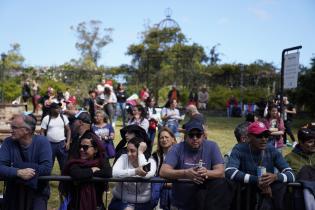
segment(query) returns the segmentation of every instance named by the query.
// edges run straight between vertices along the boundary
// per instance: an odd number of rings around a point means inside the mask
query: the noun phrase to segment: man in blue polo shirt
[[[204,129],[201,123],[195,121],[185,125],[185,140],[178,144],[174,145],[167,155],[160,171],[160,176],[169,179],[188,179],[192,180],[192,183],[174,183],[173,185],[172,192],[173,200],[171,205],[173,209],[185,210],[200,209],[208,209],[211,205],[217,209],[227,209],[226,204],[229,202],[222,202],[224,194],[224,186],[225,182],[224,175],[224,162],[220,151],[216,143],[205,138]],[[200,189],[206,188],[206,194],[203,201],[195,195],[200,195]]]

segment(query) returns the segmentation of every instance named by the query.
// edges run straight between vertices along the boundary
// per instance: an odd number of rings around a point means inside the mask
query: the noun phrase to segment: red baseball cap
[[[76,104],[77,101],[75,96],[71,96],[72,97],[69,97],[68,101],[65,102],[68,103]]]
[[[247,128],[249,134],[259,135],[260,134],[267,131],[269,132],[269,131],[266,127],[264,123],[257,121],[252,123],[248,126],[248,130]]]

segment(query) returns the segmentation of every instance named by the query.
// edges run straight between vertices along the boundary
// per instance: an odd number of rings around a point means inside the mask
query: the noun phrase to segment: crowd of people
[[[128,97],[121,83],[115,90],[110,82],[104,80],[95,90],[91,90],[82,110],[76,108],[77,99],[69,93],[65,96],[56,93],[50,88],[40,102],[43,110],[40,127],[40,136],[35,133],[37,120],[32,113],[28,112],[14,116],[11,123],[12,135],[4,141],[0,149],[0,176],[6,178],[6,189],[4,199],[5,209],[33,209],[39,210],[46,209],[49,196],[49,182],[37,178],[50,174],[56,158],[59,164],[61,175],[71,176],[73,181],[61,181],[59,185],[60,199],[60,209],[75,210],[101,210],[106,208],[103,202],[103,192],[111,190],[112,198],[108,206],[108,210],[148,210],[157,207],[166,210],[234,209],[235,205],[235,195],[249,189],[238,186],[249,186],[253,195],[250,200],[245,196],[241,196],[242,210],[247,204],[252,209],[262,209],[268,205],[274,209],[286,209],[284,201],[287,183],[303,180],[314,181],[315,141],[315,124],[309,124],[298,130],[298,140],[289,154],[283,157],[284,137],[285,131],[291,136],[284,122],[293,119],[288,116],[296,111],[288,112],[285,121],[281,117],[276,103],[269,103],[266,116],[261,116],[258,112],[250,113],[246,116],[246,121],[237,126],[234,132],[237,142],[231,151],[224,158],[217,144],[207,138],[207,129],[205,117],[198,111],[198,107],[204,108],[206,102],[197,102],[192,99],[186,108],[185,115],[181,115],[177,107],[181,97],[175,86],[170,90],[165,107],[159,111],[154,98],[145,86],[141,91],[137,103],[126,105]],[[149,182],[116,182],[112,188],[105,182],[91,182],[91,177],[124,178],[132,177],[146,179],[157,177],[174,180],[185,179],[189,182],[181,182],[153,184]],[[311,203],[312,194],[301,191],[308,202],[295,202],[295,209],[314,207],[314,195]],[[121,138],[118,144],[114,145],[115,134],[117,130],[116,121],[121,115],[123,127],[119,130]],[[154,151],[154,142],[157,134],[156,150]],[[179,123],[188,117],[181,127]],[[303,182],[304,186],[311,183]],[[297,196],[297,200],[304,196]],[[205,95],[198,98],[206,98]]]

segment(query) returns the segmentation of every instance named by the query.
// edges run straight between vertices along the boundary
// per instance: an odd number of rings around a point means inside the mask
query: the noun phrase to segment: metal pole
[[[287,48],[282,51],[281,69],[281,81],[280,98],[280,109],[282,118],[284,117],[284,113],[283,106],[284,106],[283,102],[284,86],[284,67],[285,57],[284,57],[286,52],[294,50],[297,50],[302,48],[302,46],[297,46],[295,47]]]
[[[242,114],[243,114],[243,74],[245,66],[242,64],[240,64],[240,70],[241,76],[240,80],[241,78],[240,83],[240,106]]]

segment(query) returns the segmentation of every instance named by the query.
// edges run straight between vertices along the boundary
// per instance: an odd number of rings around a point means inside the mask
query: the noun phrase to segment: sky
[[[77,38],[76,33],[69,28],[83,21],[100,20],[106,28],[110,27],[114,29],[112,36],[113,42],[103,48],[101,58],[97,64],[108,66],[118,66],[122,64],[130,64],[131,57],[126,55],[128,45],[141,43],[141,34],[145,29],[145,25],[158,23],[166,18],[166,9],[171,8],[171,18],[177,22],[188,39],[190,44],[197,43],[204,47],[208,54],[211,47],[219,43],[218,51],[221,55],[222,63],[239,63],[248,64],[260,59],[266,62],[272,62],[276,67],[281,68],[281,54],[283,49],[301,45],[300,56],[300,65],[309,66],[311,57],[315,57],[315,0],[309,0],[165,0],[22,0],[0,0],[0,53],[6,53],[10,48],[10,44],[18,42],[21,46],[21,53],[25,58],[25,66],[45,66],[60,65],[73,59],[77,59],[81,56],[75,45]]]

